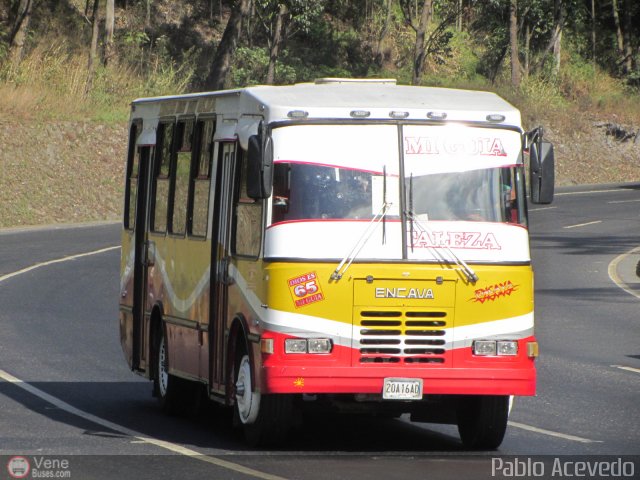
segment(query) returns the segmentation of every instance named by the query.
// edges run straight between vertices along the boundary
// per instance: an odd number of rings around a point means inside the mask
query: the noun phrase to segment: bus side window
[[[197,122],[197,140],[199,145],[197,149],[197,154],[192,169],[193,173],[191,177],[192,185],[192,198],[190,208],[190,234],[194,236],[205,237],[207,233],[207,229],[209,201],[209,195],[211,179],[211,173],[214,148],[213,136],[215,128],[215,118]]]
[[[239,187],[235,204],[235,223],[233,244],[233,254],[242,256],[255,257],[259,257],[262,235],[262,225],[263,201],[251,199],[247,193],[247,152],[241,149],[240,151],[237,173],[239,174]]]
[[[135,225],[139,170],[140,166],[140,151],[136,144],[137,137],[142,132],[142,122],[136,121],[131,124],[129,139],[127,166],[125,199],[124,226],[125,229],[134,230]]]
[[[173,165],[171,178],[172,184],[172,200],[171,202],[172,210],[169,232],[183,236],[186,230],[187,210],[192,147],[194,128],[194,120],[179,121],[176,130],[176,153],[174,158],[175,164]]]
[[[174,129],[174,123],[163,122],[159,124],[158,129],[159,139],[158,146],[155,157],[154,182],[153,214],[151,217],[152,221],[151,230],[160,233],[165,233],[167,230],[167,219],[170,179],[171,151]]]

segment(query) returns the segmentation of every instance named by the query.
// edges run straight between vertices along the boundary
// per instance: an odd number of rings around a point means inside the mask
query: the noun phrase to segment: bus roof
[[[417,120],[438,120],[491,123],[521,128],[520,112],[512,105],[492,92],[430,87],[422,87],[397,85],[394,80],[382,79],[320,79],[313,83],[304,83],[288,86],[258,86],[239,89],[174,96],[136,99],[133,103],[133,117],[145,116],[144,111],[150,109],[160,114],[217,113],[229,118],[237,118],[241,116],[262,116],[268,123],[303,118],[308,120],[365,118],[371,120],[404,119],[408,121]],[[171,108],[161,108],[168,104]]]

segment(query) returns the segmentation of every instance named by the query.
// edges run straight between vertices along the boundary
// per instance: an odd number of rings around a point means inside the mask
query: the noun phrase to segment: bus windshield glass
[[[274,182],[272,212],[272,224],[285,221],[306,220],[350,219],[355,220],[370,220],[379,212],[385,200],[385,181],[387,185],[387,201],[397,203],[397,177],[391,178],[361,170],[313,165],[301,163],[277,163],[274,169]],[[390,182],[393,182],[395,195],[391,195]]]
[[[438,173],[427,175],[410,175],[405,181],[406,202],[408,210],[419,219],[434,221],[465,221],[498,222],[524,224],[525,219],[520,201],[522,197],[521,169],[517,167],[501,167],[450,173]]]

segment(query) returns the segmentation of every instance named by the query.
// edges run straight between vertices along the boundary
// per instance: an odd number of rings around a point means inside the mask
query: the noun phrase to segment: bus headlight
[[[285,339],[285,353],[292,354],[307,353],[307,339]]]
[[[489,356],[496,355],[496,341],[481,340],[477,340],[473,342],[473,351],[474,355]]]
[[[317,339],[308,339],[308,352],[311,353],[326,354],[331,352],[331,348],[332,344],[330,339],[322,338]]]
[[[326,338],[313,338],[309,339],[285,339],[285,353],[290,354],[310,353],[311,354],[326,354],[331,352],[332,346],[331,340]]]
[[[510,341],[502,340],[497,342],[497,355],[506,356],[513,356],[517,355],[518,351],[518,345],[517,341]]]
[[[518,353],[518,342],[513,340],[477,340],[473,342],[472,350],[474,355],[483,356],[516,356]]]

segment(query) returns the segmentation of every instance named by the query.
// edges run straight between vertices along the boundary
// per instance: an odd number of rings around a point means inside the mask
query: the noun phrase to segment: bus
[[[313,408],[408,418],[412,421],[454,424],[466,449],[496,449],[503,440],[513,397],[535,395],[538,346],[534,333],[534,290],[527,221],[527,203],[551,203],[553,196],[553,145],[542,139],[542,127],[525,132],[518,109],[491,92],[397,85],[394,79],[331,79],[286,86],[267,86],[134,100],[131,106],[123,217],[119,322],[121,344],[130,369],[153,381],[153,390],[163,409],[171,411],[186,401],[183,394],[193,386],[205,391],[208,398],[234,409],[234,417],[252,446],[283,442],[294,431],[302,410]]]

